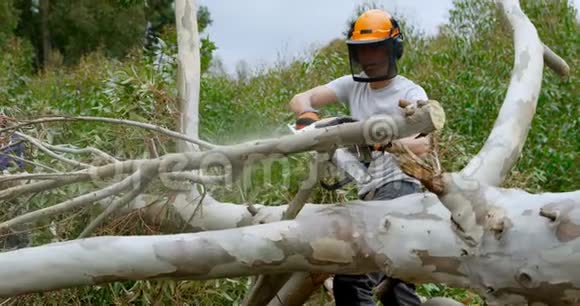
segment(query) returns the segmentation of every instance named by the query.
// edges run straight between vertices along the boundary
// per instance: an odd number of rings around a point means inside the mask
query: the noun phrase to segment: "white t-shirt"
[[[379,89],[371,89],[369,83],[359,82],[353,80],[352,75],[345,75],[326,84],[327,87],[334,91],[339,101],[347,106],[353,118],[359,120],[364,120],[374,115],[381,114],[387,114],[397,116],[404,116],[402,110],[399,106],[399,100],[404,99],[416,104],[417,100],[427,100],[428,98],[426,93],[422,87],[401,75],[397,75],[387,86]],[[368,183],[358,185],[358,194],[363,195],[370,191],[387,183],[399,180],[409,181],[418,183],[418,181],[402,172],[397,162],[392,154],[388,153],[373,152],[372,159],[368,169],[369,174],[373,179]]]

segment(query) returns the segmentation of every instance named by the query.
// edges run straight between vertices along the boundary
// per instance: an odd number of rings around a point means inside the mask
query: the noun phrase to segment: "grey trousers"
[[[333,289],[336,306],[372,306],[376,305],[373,299],[373,290],[382,280],[387,280],[388,286],[378,298],[384,306],[416,306],[421,305],[421,301],[415,292],[415,285],[405,283],[397,279],[389,278],[382,272],[374,272],[369,274],[357,275],[335,275],[333,282]],[[386,200],[421,191],[420,186],[411,182],[403,181],[390,182],[379,188],[371,195],[361,197],[367,200]]]

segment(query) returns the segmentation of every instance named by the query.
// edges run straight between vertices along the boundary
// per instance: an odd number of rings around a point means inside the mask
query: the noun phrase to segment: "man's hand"
[[[296,121],[296,129],[299,130],[303,128],[320,120],[320,119],[319,115],[315,112],[310,111],[306,111],[306,112],[301,113]]]
[[[429,135],[422,137],[416,137],[419,135],[414,135],[412,136],[396,140],[392,142],[389,151],[400,152],[404,152],[403,146],[407,147],[410,151],[419,156],[428,153],[431,149],[431,136]],[[414,114],[416,110],[416,104],[404,99],[400,99],[399,104],[405,116],[410,116]],[[428,101],[417,101],[417,105],[421,106],[422,104],[426,104]]]
[[[334,92],[327,86],[322,85],[313,88],[301,93],[297,94],[293,97],[289,103],[290,110],[298,116],[302,115],[304,112],[309,111],[314,109],[318,109],[324,106],[329,104],[336,103],[338,98]]]
[[[405,116],[410,116],[414,114],[417,108],[415,104],[409,101],[404,99],[400,99],[399,102],[399,108],[400,106],[403,110]],[[426,101],[417,101],[417,104],[421,105],[422,104],[426,104]]]

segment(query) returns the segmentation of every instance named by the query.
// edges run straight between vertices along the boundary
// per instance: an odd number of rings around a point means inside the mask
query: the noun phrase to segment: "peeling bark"
[[[75,172],[77,174],[90,174],[85,176],[65,177],[59,180],[52,180],[22,185],[0,191],[0,200],[22,195],[26,192],[36,192],[92,179],[100,181],[124,174],[133,175],[139,168],[149,168],[151,175],[157,176],[161,173],[180,172],[202,169],[212,162],[222,166],[227,175],[236,176],[232,171],[239,171],[259,161],[272,158],[282,158],[294,153],[309,151],[327,152],[339,146],[382,143],[420,133],[429,133],[441,128],[444,122],[444,114],[441,107],[437,101],[430,101],[425,105],[419,108],[410,116],[376,116],[364,121],[326,127],[304,132],[296,135],[289,135],[274,139],[259,140],[235,145],[218,147],[201,152],[172,153],[153,159],[132,160],[114,163]],[[126,178],[119,183],[94,192],[83,195],[56,205],[28,213],[0,224],[0,229],[16,225],[59,213],[84,205],[88,205],[116,194],[126,189],[129,180]],[[183,208],[182,203],[191,203],[186,200],[199,198],[199,192],[194,188],[177,194],[173,207],[180,212]],[[207,194],[201,207],[217,202]],[[165,181],[166,186],[175,182]]]
[[[535,29],[521,10],[516,0],[500,0],[499,4],[514,29],[515,60],[509,88],[492,132],[481,150],[461,172],[443,174],[443,192],[437,195],[429,193],[408,195],[389,201],[362,202],[356,201],[340,205],[307,205],[290,210],[287,217],[301,211],[297,218],[280,222],[287,207],[245,206],[218,202],[209,197],[201,201],[197,192],[181,192],[172,206],[195,229],[205,232],[158,236],[96,237],[0,253],[0,293],[2,297],[124,280],[149,279],[210,279],[261,274],[295,273],[278,294],[291,304],[307,297],[290,294],[302,285],[308,273],[329,274],[357,274],[381,270],[390,276],[414,283],[431,282],[472,289],[488,300],[487,305],[578,305],[580,299],[580,192],[532,194],[516,189],[498,188],[521,153],[535,109],[541,83],[543,63],[562,74],[566,73],[566,63],[541,43]],[[444,122],[444,113],[438,103],[431,101],[400,118],[377,116],[366,121],[324,128],[286,137],[256,141],[225,147],[207,145],[210,151],[198,152],[182,143],[182,153],[164,156],[157,159],[122,162],[92,170],[91,175],[133,174],[144,167],[156,174],[197,170],[203,167],[204,158],[220,156],[230,162],[232,172],[261,159],[307,151],[326,152],[343,145],[386,143],[393,139],[440,129]],[[199,44],[195,22],[195,1],[177,0],[176,5],[180,59],[179,85],[183,116],[195,116],[181,120],[181,129],[190,138],[197,138],[197,103],[199,87]],[[0,192],[0,199],[8,199],[25,192],[45,190],[88,178],[82,175],[30,184],[25,188],[10,188]],[[133,201],[135,209],[143,206],[145,196]],[[425,305],[454,305],[438,299]],[[154,212],[167,208],[155,204],[148,211]],[[180,170],[167,171],[177,164]]]
[[[264,275],[260,275],[248,293],[244,298],[243,305],[245,306],[258,305],[266,305],[270,300],[275,299],[282,301],[278,292],[291,277],[296,276],[296,273],[292,274],[286,274],[282,274]],[[303,181],[297,193],[284,212],[282,216],[282,220],[290,220],[295,218],[306,203],[314,188],[318,180],[319,169],[321,160],[320,154],[316,154],[310,164],[310,174],[307,179]],[[286,295],[285,298],[288,299],[290,295]],[[283,304],[288,305],[287,300]],[[253,214],[257,214],[257,210]],[[306,298],[310,295],[309,293]]]
[[[362,273],[381,270],[394,277],[415,283],[430,282],[444,283],[451,286],[471,288],[488,299],[489,305],[526,301],[551,301],[549,305],[563,305],[580,297],[576,292],[580,292],[580,256],[575,256],[580,248],[580,239],[558,239],[558,227],[568,223],[580,224],[580,192],[532,194],[519,190],[488,187],[482,195],[484,200],[501,208],[510,224],[499,237],[490,231],[486,232],[476,254],[465,254],[467,244],[456,236],[451,228],[449,212],[433,194],[413,194],[390,201],[361,202],[357,201],[342,205],[329,205],[315,212],[304,211],[294,220],[225,230],[162,236],[96,237],[0,253],[0,296],[11,296],[26,293],[129,279],[203,279],[286,272],[341,273]],[[558,210],[561,221],[554,222],[540,215],[540,210]]]
[[[193,138],[198,138],[198,130],[199,120],[198,116],[199,94],[201,72],[200,67],[200,42],[198,33],[196,0],[175,0],[175,13],[177,33],[178,53],[178,74],[177,83],[181,108],[180,124],[181,132],[186,135]],[[181,141],[179,151],[182,152],[197,151],[200,149],[190,144]]]
[[[517,0],[502,0],[496,2],[503,12],[511,26],[514,33],[513,37],[515,58],[510,83],[496,122],[482,149],[459,173],[452,173],[443,175],[445,186],[444,191],[440,197],[443,204],[451,211],[454,225],[459,235],[471,245],[475,246],[480,242],[485,231],[489,226],[488,213],[494,209],[486,205],[486,201],[481,201],[478,197],[485,185],[500,186],[519,157],[527,136],[535,111],[541,85],[543,69],[544,46],[539,39],[536,29],[521,9]],[[495,227],[499,223],[495,220],[491,220]]]
[[[180,125],[181,132],[191,138],[198,139],[199,133],[199,102],[201,74],[201,68],[200,51],[201,43],[199,37],[197,21],[197,4],[195,0],[177,0],[175,3],[175,9],[176,27],[178,38],[178,68],[177,83],[180,105]],[[197,189],[194,185],[190,190],[183,192],[177,192],[175,198],[171,205],[175,210],[180,211],[180,203],[182,203],[190,198],[201,199],[195,202],[202,206],[218,202],[209,194],[205,194],[202,198]],[[178,145],[178,152],[194,152],[199,151],[200,147],[181,141]],[[180,215],[184,221],[189,220],[182,212]],[[191,175],[199,175],[198,171],[194,171]]]
[[[497,2],[507,18],[513,30],[514,50],[514,66],[509,86],[497,119],[493,128],[483,147],[480,151],[460,173],[463,179],[497,186],[503,182],[506,176],[515,163],[525,142],[536,107],[542,80],[544,47],[539,38],[536,29],[521,9],[517,0],[503,0]]]

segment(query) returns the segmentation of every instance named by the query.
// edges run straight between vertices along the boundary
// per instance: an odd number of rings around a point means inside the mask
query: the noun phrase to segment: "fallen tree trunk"
[[[312,214],[302,214],[295,220],[225,230],[162,236],[96,237],[0,253],[0,297],[121,280],[170,278],[179,279],[206,279],[261,274],[302,271],[328,273],[360,273],[382,270],[395,277],[416,283],[436,282],[458,287],[471,288],[492,302],[518,304],[540,302],[551,305],[563,305],[567,302],[579,302],[580,294],[580,235],[580,192],[533,195],[519,190],[486,187],[481,199],[505,212],[502,231],[487,230],[475,254],[466,254],[468,245],[457,237],[452,229],[449,212],[433,194],[414,194],[391,201],[369,202],[353,202],[343,206],[333,205]]]
[[[440,128],[444,121],[443,110],[437,101],[429,101],[429,103],[417,109],[413,115],[406,117],[376,116],[364,121],[322,128],[295,135],[284,136],[277,139],[268,139],[227,146],[222,146],[201,152],[172,153],[153,159],[132,160],[108,164],[70,173],[78,176],[68,176],[17,186],[0,191],[0,200],[5,200],[28,193],[37,192],[75,183],[93,180],[107,180],[119,175],[129,175],[141,168],[151,168],[150,175],[160,177],[165,187],[171,190],[180,182],[161,175],[184,171],[199,170],[206,171],[213,165],[217,165],[230,177],[236,177],[243,170],[260,161],[275,158],[284,158],[290,154],[308,151],[328,151],[338,146],[380,143],[419,133],[427,133]],[[93,193],[89,193],[42,209],[25,214],[4,222],[0,223],[0,230],[20,224],[33,221],[39,218],[53,215],[115,195],[126,189],[130,176],[120,182]],[[179,203],[191,203],[188,198],[199,198],[198,192],[189,188],[186,192],[179,192],[174,206],[180,211]],[[206,203],[216,202],[211,200]]]

